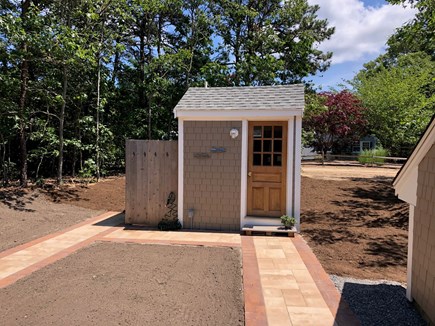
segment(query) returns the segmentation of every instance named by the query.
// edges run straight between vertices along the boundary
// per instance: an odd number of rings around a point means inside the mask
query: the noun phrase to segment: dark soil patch
[[[38,271],[10,286],[0,290],[0,302],[5,303],[0,306],[0,319],[4,325],[182,325],[244,325],[244,317],[241,269],[241,254],[239,249],[177,246],[102,243],[98,243],[82,250]]]
[[[302,177],[301,223],[302,233],[328,273],[333,274],[358,278],[375,279],[387,279],[402,282],[406,281],[408,211],[408,206],[396,198],[391,184],[392,179],[388,178],[380,179],[368,179],[356,178],[344,181],[324,180]]]

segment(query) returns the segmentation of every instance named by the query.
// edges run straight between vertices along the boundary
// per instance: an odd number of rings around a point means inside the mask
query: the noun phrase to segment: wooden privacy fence
[[[130,224],[138,224],[152,226],[156,226],[169,210],[165,207],[169,193],[174,192],[178,199],[178,147],[176,141],[133,140],[126,140],[126,200],[125,223]]]

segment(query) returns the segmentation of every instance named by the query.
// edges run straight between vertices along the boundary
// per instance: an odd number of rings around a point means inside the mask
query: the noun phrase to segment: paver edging
[[[245,325],[250,326],[261,326],[268,325],[265,304],[261,285],[259,269],[254,244],[253,237],[245,236],[241,236],[243,267],[243,282],[245,306]]]
[[[117,215],[122,212],[108,211],[108,212],[103,213],[93,217],[86,219],[83,221],[66,228],[44,236],[30,241],[20,245],[5,250],[0,253],[0,259],[22,250],[26,249],[30,247],[45,241],[56,237],[83,226],[97,222],[101,220],[109,218]]]
[[[76,244],[61,251],[42,260],[27,267],[0,280],[0,289],[10,285],[14,283],[20,279],[25,277],[40,269],[68,256],[76,251],[93,243],[98,240],[103,236],[107,235],[115,231],[115,229],[108,229]]]
[[[350,309],[347,303],[342,300],[341,295],[325,271],[315,255],[304,239],[298,233],[292,240],[301,257],[327,305],[336,320],[335,321],[338,326],[344,325],[347,326],[360,325],[359,321]]]

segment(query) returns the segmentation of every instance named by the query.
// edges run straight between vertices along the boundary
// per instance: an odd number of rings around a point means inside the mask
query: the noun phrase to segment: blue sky
[[[380,54],[385,52],[385,45],[388,38],[397,28],[414,17],[416,11],[409,6],[405,7],[389,4],[383,0],[307,0],[311,4],[317,4],[321,7],[318,12],[319,18],[327,18],[331,26],[335,26],[335,33],[330,40],[322,43],[318,47],[325,51],[330,51],[334,53],[331,66],[327,71],[307,79],[312,80],[317,88],[325,90],[343,83],[343,80],[349,80],[362,68],[364,63],[374,59]]]

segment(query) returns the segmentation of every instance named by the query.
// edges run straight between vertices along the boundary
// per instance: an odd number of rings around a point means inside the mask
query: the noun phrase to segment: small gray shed
[[[301,126],[304,103],[304,85],[297,85],[250,87],[216,87],[190,88],[174,109],[175,116],[178,120],[179,137],[178,142],[178,217],[185,228],[228,230],[239,230],[245,225],[280,225],[280,215],[288,214],[295,217],[299,230],[300,212],[300,198]]]

